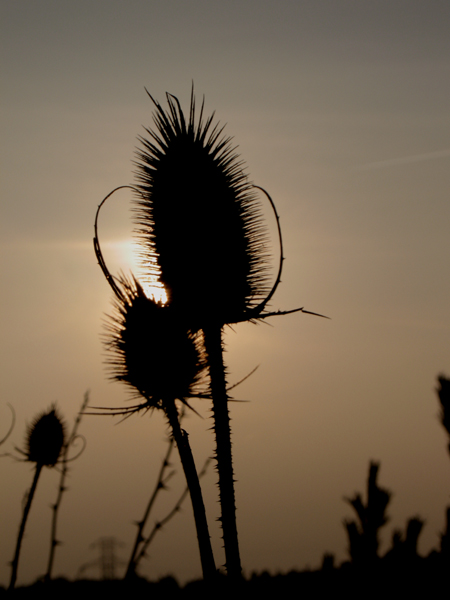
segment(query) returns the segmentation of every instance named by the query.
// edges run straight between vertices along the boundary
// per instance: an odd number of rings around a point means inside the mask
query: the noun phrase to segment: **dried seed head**
[[[201,380],[205,366],[199,336],[188,331],[171,305],[162,305],[147,297],[138,282],[131,283],[121,280],[121,286],[124,291],[123,296],[115,301],[116,313],[107,324],[108,332],[105,338],[106,347],[111,354],[108,362],[113,380],[124,381],[148,401],[141,407],[153,407],[164,408],[164,400],[185,399],[195,394],[195,387]]]
[[[177,98],[167,94],[169,108],[167,112],[152,98],[156,108],[154,119],[156,131],[146,129],[150,139],[139,138],[144,148],[137,152],[137,172],[140,194],[136,199],[136,213],[137,232],[143,246],[141,259],[149,265],[157,258],[160,269],[160,277],[173,306],[189,315],[189,322],[201,328],[205,322],[215,322],[221,325],[243,320],[243,314],[260,303],[268,292],[266,236],[259,205],[254,188],[249,183],[230,139],[222,137],[222,129],[212,125],[213,115],[203,122],[203,105],[198,120],[195,115],[195,100],[192,95],[189,117],[186,121]]]
[[[54,466],[57,462],[65,443],[65,426],[54,405],[48,411],[37,416],[33,422],[29,427],[26,436],[26,452],[27,460],[45,466]]]

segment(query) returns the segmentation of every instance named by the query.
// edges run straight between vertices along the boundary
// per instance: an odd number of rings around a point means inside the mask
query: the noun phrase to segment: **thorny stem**
[[[172,436],[169,441],[169,445],[165,456],[163,460],[155,488],[151,496],[142,520],[137,523],[138,527],[138,531],[136,537],[134,546],[130,558],[125,576],[125,579],[132,577],[135,573],[137,564],[137,554],[139,545],[144,541],[143,534],[143,530],[148,519],[150,513],[159,491],[164,488],[164,473],[169,464],[169,460],[174,444],[174,439]]]
[[[225,552],[227,573],[229,577],[237,579],[241,577],[242,572],[239,549],[236,519],[236,509],[232,460],[230,422],[223,356],[222,337],[222,329],[213,325],[203,329],[205,347],[208,358],[211,392],[213,403],[214,426],[216,438],[216,454],[219,479],[219,492],[221,508],[221,519]]]
[[[51,530],[51,540],[47,572],[45,576],[46,581],[50,580],[52,571],[56,546],[60,543],[56,538],[57,532],[57,522],[58,512],[61,504],[63,492],[67,490],[64,484],[68,471],[68,455],[69,449],[74,441],[79,438],[77,435],[77,430],[83,414],[89,400],[89,392],[86,392],[80,409],[76,418],[72,432],[62,453],[62,463],[61,474],[57,497],[55,504],[52,507],[53,512]]]
[[[17,576],[18,565],[22,541],[28,516],[41,471],[44,465],[36,462],[36,468],[31,488],[28,493],[26,503],[24,508],[23,515],[18,535],[14,558],[12,562],[12,572],[8,592],[14,589]]]
[[[165,403],[165,411],[171,427],[175,441],[177,445],[181,461],[190,493],[197,533],[203,574],[205,580],[210,580],[216,576],[216,568],[210,540],[205,508],[198,476],[188,438],[187,432],[181,429],[174,400]]]

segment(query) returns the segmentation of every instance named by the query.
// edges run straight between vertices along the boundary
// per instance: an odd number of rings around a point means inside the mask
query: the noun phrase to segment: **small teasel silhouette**
[[[198,334],[188,331],[171,305],[163,305],[146,296],[142,287],[136,279],[129,281],[122,277],[116,285],[115,314],[108,320],[105,344],[110,353],[108,362],[111,378],[123,382],[132,388],[134,397],[144,399],[140,403],[119,410],[111,409],[110,414],[128,415],[141,410],[163,409],[177,446],[191,496],[204,579],[214,578],[216,572],[203,499],[198,476],[186,431],[181,429],[176,404],[177,399],[188,406],[186,399],[196,394],[196,387],[201,381],[205,365]]]
[[[26,496],[22,519],[19,529],[15,552],[12,564],[12,572],[9,586],[9,590],[14,589],[16,580],[21,546],[27,520],[39,478],[43,467],[54,467],[58,461],[65,444],[65,426],[54,404],[48,411],[38,415],[28,428],[25,443],[25,450],[16,449],[25,457],[24,461],[35,463],[35,471],[31,487]]]

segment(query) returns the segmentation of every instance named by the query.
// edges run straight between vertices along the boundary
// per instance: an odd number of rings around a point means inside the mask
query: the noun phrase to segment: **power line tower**
[[[79,569],[77,575],[78,579],[84,571],[93,567],[98,567],[101,573],[101,578],[104,580],[109,580],[116,579],[116,568],[125,564],[126,562],[117,557],[116,550],[117,546],[124,546],[124,544],[113,537],[102,537],[89,546],[92,548],[99,547],[99,557],[93,561],[83,564]]]

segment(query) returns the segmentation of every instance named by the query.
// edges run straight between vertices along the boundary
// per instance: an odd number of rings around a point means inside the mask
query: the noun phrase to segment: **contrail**
[[[443,150],[427,153],[407,156],[381,161],[374,162],[359,166],[353,168],[356,170],[368,170],[381,168],[424,161],[436,159],[450,156],[450,149]]]

